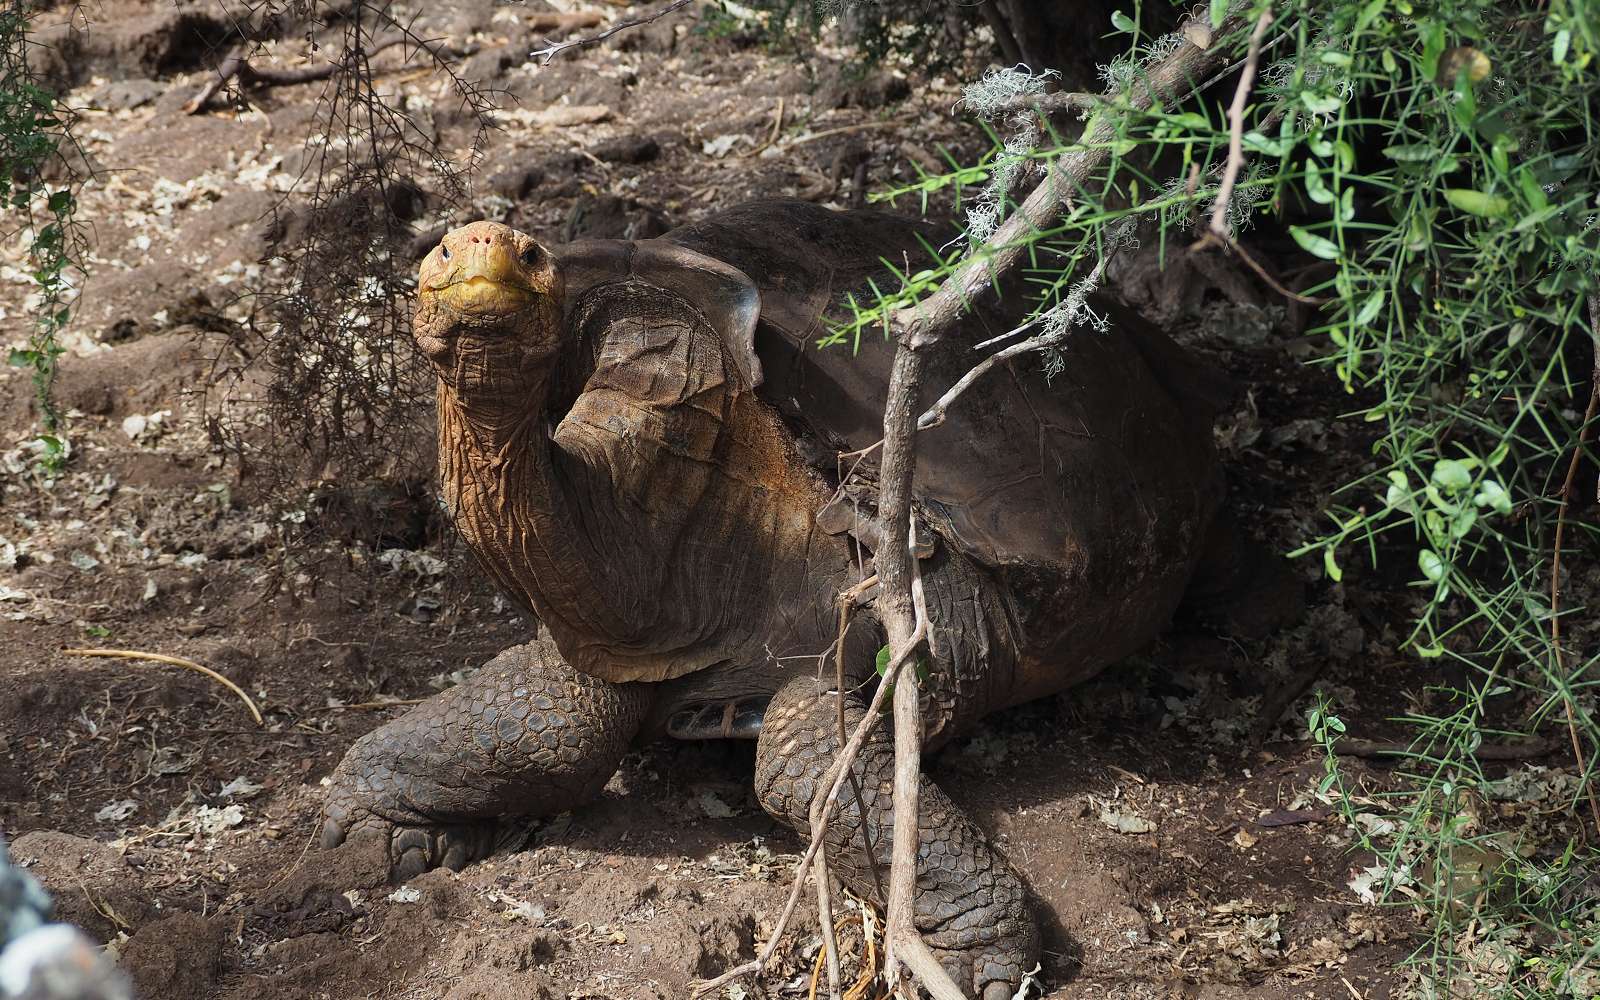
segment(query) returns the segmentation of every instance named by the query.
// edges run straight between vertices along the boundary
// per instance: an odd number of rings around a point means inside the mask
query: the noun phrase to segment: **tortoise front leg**
[[[1028,911],[1023,883],[984,835],[938,787],[924,777],[921,786],[915,911],[916,927],[958,985],[984,1000],[1007,1000],[1033,964],[1039,951],[1037,927]],[[808,838],[810,802],[840,745],[834,695],[808,676],[790,681],[772,700],[762,725],[756,757],[756,792],[766,810]],[[881,726],[867,741],[854,764],[865,806],[865,824],[886,885],[892,852],[892,797],[894,762],[892,736]],[[863,838],[863,814],[846,783],[837,813],[829,824],[826,843],[830,868],[855,892],[881,904]],[[859,699],[846,695],[846,725],[853,729],[866,712]]]
[[[614,772],[643,720],[650,696],[644,685],[615,684],[576,672],[560,655],[546,635],[501,653],[461,683],[357,741],[334,772],[321,833],[322,847],[332,848],[352,837],[383,836],[388,842],[392,878],[400,882],[437,866],[458,870],[492,851],[498,818],[509,815],[536,816],[565,811],[597,795]]]

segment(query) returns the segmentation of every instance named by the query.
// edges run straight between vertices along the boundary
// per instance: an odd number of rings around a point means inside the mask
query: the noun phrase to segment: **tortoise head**
[[[501,394],[531,388],[547,371],[560,342],[562,282],[560,272],[550,252],[531,237],[499,223],[480,220],[447,233],[421,264],[413,329],[416,342],[444,382],[458,392]]]

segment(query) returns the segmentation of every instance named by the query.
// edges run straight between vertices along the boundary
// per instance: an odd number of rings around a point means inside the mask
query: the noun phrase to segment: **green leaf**
[[[1510,206],[1509,201],[1505,198],[1470,189],[1452,189],[1444,189],[1444,196],[1451,205],[1464,212],[1481,217],[1496,217],[1506,215]]]
[[[1480,506],[1486,506],[1501,514],[1510,514],[1513,508],[1511,500],[1504,488],[1497,481],[1485,479],[1480,485],[1478,490],[1474,496],[1474,503]]]
[[[1364,326],[1372,322],[1377,316],[1386,301],[1386,292],[1381,289],[1372,294],[1365,300],[1353,319],[1353,323],[1357,326]]]
[[[1112,13],[1111,18],[1113,26],[1120,32],[1132,34],[1137,32],[1137,27],[1133,21],[1122,11],[1119,10]]]
[[[1357,32],[1363,31],[1384,9],[1387,5],[1387,0],[1370,0],[1362,9],[1358,16],[1355,28]]]
[[[892,657],[890,646],[885,645],[876,653],[876,663],[875,668],[878,675],[882,676],[886,673]]]
[[[29,367],[38,363],[44,356],[37,351],[16,348],[12,348],[9,353],[8,360],[9,365],[20,367]]]
[[[1570,47],[1571,37],[1571,29],[1563,28],[1557,31],[1553,42],[1552,55],[1553,62],[1559,65],[1565,62]]]
[[[1425,578],[1431,582],[1438,583],[1444,578],[1446,570],[1445,563],[1436,553],[1429,549],[1421,549],[1418,554],[1418,565]]]
[[[1220,28],[1226,18],[1230,4],[1230,0],[1210,0],[1209,14],[1211,27],[1215,29]]]
[[[1332,114],[1338,111],[1343,105],[1342,101],[1333,96],[1318,94],[1309,91],[1305,91],[1300,94],[1300,101],[1311,114]]]
[[[1274,157],[1283,155],[1289,145],[1281,140],[1268,138],[1258,132],[1252,131],[1241,136],[1243,147],[1248,151]]]
[[[1329,546],[1324,549],[1324,566],[1327,576],[1336,583],[1342,581],[1342,571],[1336,560],[1334,547]]]
[[[1320,258],[1330,260],[1337,260],[1340,256],[1340,251],[1338,245],[1324,237],[1314,234],[1299,226],[1289,226],[1289,232],[1302,249]]]
[[[1420,33],[1424,42],[1421,57],[1421,74],[1430,81],[1437,75],[1439,58],[1445,49],[1445,30],[1443,25],[1436,21],[1426,20],[1419,24]]]
[[[1404,472],[1399,470],[1392,470],[1387,474],[1390,482],[1385,494],[1385,503],[1387,507],[1404,511],[1410,513],[1415,513],[1415,506],[1412,500],[1412,492],[1408,478]]]
[[[1438,156],[1438,151],[1431,144],[1408,144],[1388,147],[1381,151],[1383,155],[1398,162],[1421,162],[1431,160]]]
[[[1305,177],[1305,183],[1308,197],[1315,203],[1325,205],[1333,204],[1338,197],[1324,183],[1319,170],[1313,165],[1308,165]]]
[[[1460,460],[1442,459],[1435,464],[1431,478],[1433,483],[1443,489],[1452,492],[1457,492],[1470,486],[1472,482],[1471,464]]]
[[[1547,208],[1549,203],[1548,199],[1531,170],[1524,168],[1517,171],[1517,178],[1524,197],[1530,207],[1537,211]]]

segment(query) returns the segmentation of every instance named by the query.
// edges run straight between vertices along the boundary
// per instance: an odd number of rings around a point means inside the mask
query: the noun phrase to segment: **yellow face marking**
[[[543,268],[535,268],[535,262],[542,263],[543,254],[529,237],[496,223],[478,222],[451,232],[423,262],[419,276],[419,295],[432,297],[459,313],[484,317],[508,315],[525,309],[549,283]]]

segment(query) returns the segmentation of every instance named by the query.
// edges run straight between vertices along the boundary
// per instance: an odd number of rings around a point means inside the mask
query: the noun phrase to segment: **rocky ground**
[[[213,7],[105,2],[48,68],[71,87],[87,159],[100,171],[82,197],[92,253],[57,390],[73,452],[59,478],[40,474],[32,448],[38,415],[26,377],[0,380],[5,431],[0,516],[0,829],[69,919],[109,946],[149,999],[685,997],[689,982],[749,958],[776,920],[800,844],[759,809],[750,792],[751,746],[659,744],[631,754],[598,803],[535,825],[524,844],[460,874],[433,873],[395,890],[370,855],[311,848],[326,776],[354,739],[526,635],[530,627],[475,581],[424,501],[406,500],[414,526],[369,547],[345,531],[349,509],[326,499],[288,510],[262,503],[239,466],[214,449],[197,392],[236,349],[275,232],[269,213],[300,176],[321,85],[276,88],[190,116],[184,110],[226,48],[226,21]],[[1313,791],[1324,765],[1298,722],[1312,679],[1334,695],[1355,733],[1384,736],[1382,720],[1419,700],[1429,675],[1395,653],[1405,589],[1348,567],[1344,585],[1305,565],[1312,610],[1303,624],[1266,642],[1238,643],[1184,628],[1086,688],[1001,715],[929,761],[930,772],[991,834],[1033,887],[1047,932],[1040,996],[1384,998],[1416,927],[1410,912],[1365,905],[1350,884],[1369,862]],[[941,148],[981,149],[982,134],[954,113],[956,80],[893,64],[858,76],[853,52],[819,45],[801,63],[715,21],[680,15],[538,67],[527,61],[543,6],[452,0],[417,8],[419,32],[452,45],[463,73],[506,94],[468,205],[423,204],[415,230],[490,214],[555,242],[578,235],[647,235],[754,195],[790,195],[841,205],[937,164]],[[1315,528],[1324,499],[1361,459],[1360,428],[1333,420],[1349,404],[1321,372],[1300,366],[1314,347],[1281,309],[1205,292],[1175,297],[1183,336],[1255,385],[1217,429],[1233,473],[1234,505],[1263,539],[1284,550]],[[465,134],[438,73],[397,49],[380,56],[381,80],[448,142]],[[815,917],[804,917],[763,988],[772,996],[806,995],[818,946]],[[151,651],[195,660],[226,674],[260,704],[262,723],[218,683],[174,666],[71,654],[82,647]],[[0,260],[0,331],[20,339],[29,311],[21,240]],[[306,37],[291,32],[259,58],[262,65],[311,65]],[[1381,768],[1353,761],[1354,777],[1373,790],[1388,780]],[[248,393],[227,404],[250,417]]]

